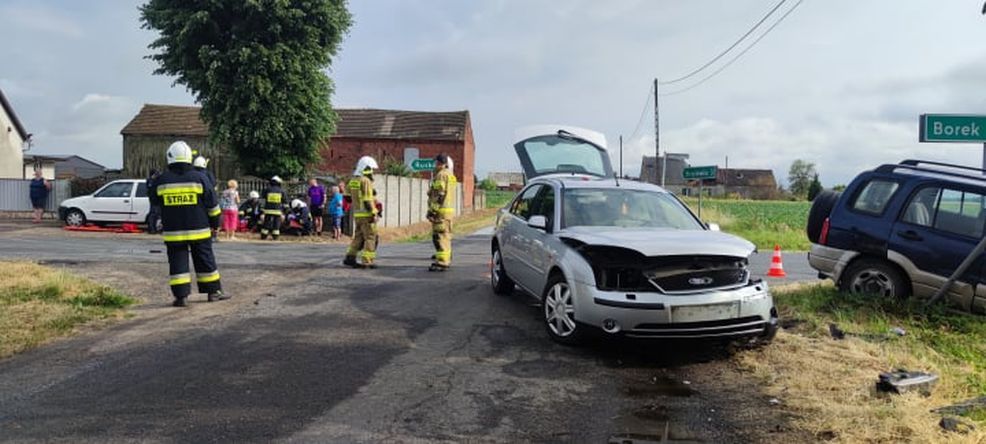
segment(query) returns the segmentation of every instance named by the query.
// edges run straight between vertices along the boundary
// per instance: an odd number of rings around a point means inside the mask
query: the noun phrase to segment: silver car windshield
[[[562,226],[566,228],[580,226],[607,227],[637,227],[694,230],[705,229],[678,200],[666,193],[615,188],[598,189],[572,188],[564,190],[562,209]]]

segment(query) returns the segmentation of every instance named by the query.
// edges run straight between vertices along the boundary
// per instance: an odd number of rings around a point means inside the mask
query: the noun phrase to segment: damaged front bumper
[[[778,318],[767,284],[763,282],[754,282],[739,288],[681,295],[671,295],[655,292],[600,291],[594,285],[576,282],[573,289],[578,302],[577,319],[581,323],[599,327],[609,333],[619,333],[628,337],[673,339],[696,338],[726,338],[760,336],[771,338],[777,330]]]

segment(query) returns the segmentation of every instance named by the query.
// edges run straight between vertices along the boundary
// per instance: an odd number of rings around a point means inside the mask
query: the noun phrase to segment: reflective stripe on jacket
[[[180,164],[171,167],[154,180],[148,188],[148,197],[152,205],[161,207],[162,234],[166,243],[202,241],[211,237],[210,220],[218,216],[220,212],[215,192],[209,185],[208,179],[201,173],[194,170],[188,165]]]
[[[455,212],[455,196],[457,181],[454,175],[449,169],[445,168],[437,173],[432,180],[429,192],[429,209],[443,216],[453,216]]]
[[[375,200],[374,193],[373,182],[369,177],[363,176],[359,176],[350,180],[348,190],[352,201],[354,218],[364,218],[376,216],[377,211],[373,201]],[[367,211],[367,201],[370,205],[373,211]]]

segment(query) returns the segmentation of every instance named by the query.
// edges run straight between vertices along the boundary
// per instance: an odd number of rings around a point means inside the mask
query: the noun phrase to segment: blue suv
[[[823,192],[816,198],[810,211],[807,229],[812,246],[809,256],[810,265],[819,272],[819,277],[832,279],[842,291],[875,294],[896,298],[911,296],[930,297],[942,286],[982,238],[986,224],[986,170],[937,162],[907,160],[897,164],[887,164],[861,174],[840,194],[830,191]],[[966,311],[986,314],[986,262],[981,255],[949,290],[946,296],[951,306]]]

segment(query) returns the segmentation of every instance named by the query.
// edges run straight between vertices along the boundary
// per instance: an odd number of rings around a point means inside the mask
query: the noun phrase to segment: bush
[[[497,184],[493,179],[487,178],[479,182],[479,188],[485,191],[493,191],[497,190]]]
[[[79,196],[92,194],[102,186],[109,182],[109,179],[105,177],[99,177],[87,179],[77,177],[70,180],[71,196]]]

